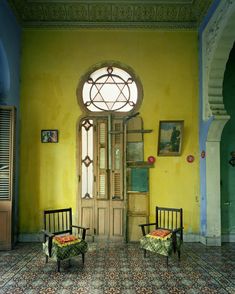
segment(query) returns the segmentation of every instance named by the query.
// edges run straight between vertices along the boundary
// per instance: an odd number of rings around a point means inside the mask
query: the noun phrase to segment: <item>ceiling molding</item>
[[[88,27],[96,28],[103,27],[127,28],[131,27],[156,28],[182,28],[186,29],[197,28],[203,17],[206,13],[213,0],[170,0],[166,1],[154,0],[133,0],[127,1],[121,0],[117,1],[111,0],[107,1],[97,0],[75,1],[57,0],[44,1],[40,0],[8,0],[22,27],[79,27],[83,28]]]

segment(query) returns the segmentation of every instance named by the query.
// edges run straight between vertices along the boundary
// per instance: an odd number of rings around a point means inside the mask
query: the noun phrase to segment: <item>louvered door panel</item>
[[[112,165],[111,188],[111,197],[112,195],[110,206],[110,238],[113,240],[118,240],[120,241],[124,239],[125,224],[124,223],[124,201],[123,188],[123,124],[122,120],[118,119],[113,119],[112,124],[112,128],[113,132],[112,137]]]
[[[122,176],[123,170],[123,163],[122,165],[123,157],[123,130],[122,121],[118,120],[114,120],[113,122],[113,126],[114,132],[112,139],[112,153],[113,151],[112,158],[113,163],[112,176],[112,199],[115,200],[122,200],[123,198],[123,180]]]
[[[12,240],[12,210],[14,179],[14,156],[15,152],[14,148],[15,132],[15,110],[13,107],[5,106],[0,106],[0,237],[0,249],[2,250],[6,249],[7,250],[11,248]]]
[[[98,159],[98,172],[97,170],[98,178],[98,191],[97,198],[100,199],[108,199],[107,182],[107,121],[103,120],[100,121],[99,120],[97,124],[98,128],[98,153],[97,151]]]

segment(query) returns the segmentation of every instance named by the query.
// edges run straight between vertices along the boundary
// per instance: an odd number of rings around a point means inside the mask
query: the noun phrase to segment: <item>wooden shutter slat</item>
[[[4,106],[0,106],[0,200],[7,200],[12,198],[13,184],[13,173],[14,155],[15,123],[15,111],[13,107]]]

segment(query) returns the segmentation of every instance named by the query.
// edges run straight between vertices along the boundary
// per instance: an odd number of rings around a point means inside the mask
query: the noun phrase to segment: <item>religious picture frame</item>
[[[58,130],[41,130],[41,142],[44,143],[58,143]]]
[[[182,145],[183,132],[184,122],[183,120],[170,120],[168,121],[160,121],[159,124],[158,148],[158,156],[179,156],[181,155]]]

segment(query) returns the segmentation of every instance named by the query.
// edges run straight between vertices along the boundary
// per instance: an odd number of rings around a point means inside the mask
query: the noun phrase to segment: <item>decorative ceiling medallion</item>
[[[213,0],[196,0],[192,1],[186,0],[182,1],[171,1],[147,0],[143,1],[137,0],[127,1],[121,0],[117,1],[111,0],[107,1],[97,0],[76,1],[46,0],[48,1],[34,0],[29,1],[25,0],[8,0],[23,27],[87,27],[118,27],[154,27],[181,28],[196,28],[206,13]]]

